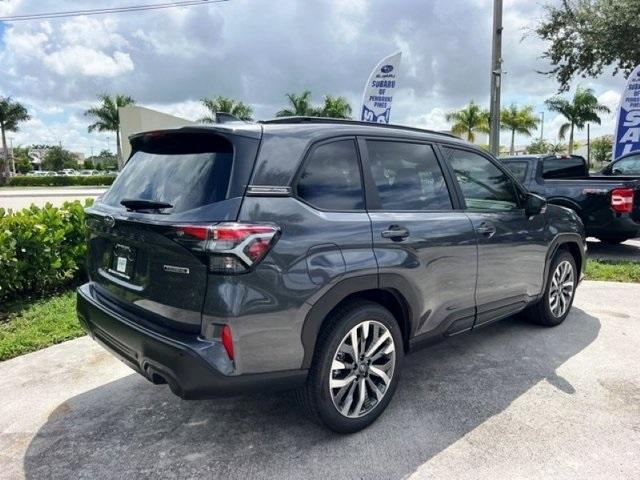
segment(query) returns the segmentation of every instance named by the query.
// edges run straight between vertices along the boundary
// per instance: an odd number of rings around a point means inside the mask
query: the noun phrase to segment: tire
[[[624,237],[598,237],[598,238],[602,243],[610,245],[616,245],[621,243],[629,239],[630,238]]]
[[[566,318],[570,312],[575,295],[579,275],[574,257],[565,250],[560,250],[555,255],[552,261],[545,287],[543,297],[525,311],[530,321],[537,324],[550,327],[560,325]],[[563,289],[554,288],[554,277],[565,283],[567,286]],[[559,269],[562,264],[564,268],[570,268],[565,277]],[[565,294],[569,292],[568,283],[571,279],[572,285],[570,291],[570,295]],[[558,302],[553,302],[555,297]]]
[[[397,387],[404,352],[401,333],[398,323],[388,310],[376,303],[361,301],[348,305],[333,313],[321,331],[306,384],[298,393],[298,397],[306,411],[318,422],[337,433],[352,433],[364,429],[375,421],[387,407]],[[357,344],[360,351],[367,351],[379,343],[369,356],[354,362],[350,352],[354,332],[358,340]],[[365,399],[360,396],[364,385]],[[380,373],[388,378],[388,384]],[[363,338],[365,343],[363,349],[361,342]]]

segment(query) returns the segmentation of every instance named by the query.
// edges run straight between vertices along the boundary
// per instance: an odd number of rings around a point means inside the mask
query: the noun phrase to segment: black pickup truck
[[[514,174],[529,191],[544,196],[550,203],[567,207],[577,212],[585,225],[587,236],[593,236],[606,243],[617,243],[640,236],[640,177],[590,175],[584,158],[576,155],[525,155],[500,158],[501,160]]]

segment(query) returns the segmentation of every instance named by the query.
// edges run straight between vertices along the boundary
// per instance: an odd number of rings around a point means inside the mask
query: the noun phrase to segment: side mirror
[[[542,213],[546,210],[547,202],[545,198],[539,195],[531,193],[528,193],[526,197],[525,204],[525,212],[528,217],[534,216]]]

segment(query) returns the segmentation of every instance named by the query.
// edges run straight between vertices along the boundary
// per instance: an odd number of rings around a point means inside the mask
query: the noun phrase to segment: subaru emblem
[[[109,215],[104,217],[104,221],[105,225],[109,228],[113,227],[115,224],[115,219],[114,217]]]
[[[386,65],[382,67],[381,68],[382,73],[388,73],[392,72],[394,67],[391,65]]]

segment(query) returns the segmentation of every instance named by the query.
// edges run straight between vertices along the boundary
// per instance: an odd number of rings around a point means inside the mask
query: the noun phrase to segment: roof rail
[[[293,116],[291,117],[282,117],[266,120],[257,121],[261,124],[298,124],[307,123],[330,124],[340,124],[373,127],[398,129],[422,133],[426,133],[446,136],[460,140],[457,136],[447,132],[442,132],[395,124],[386,124],[346,119],[342,119],[323,117]]]

